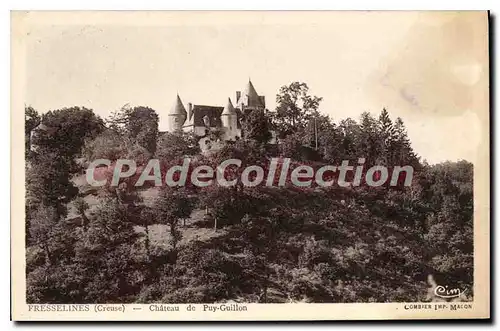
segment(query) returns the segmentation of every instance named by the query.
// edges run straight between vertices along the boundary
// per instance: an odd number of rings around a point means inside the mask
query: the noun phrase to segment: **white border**
[[[200,0],[184,0],[176,3],[145,0],[141,1],[117,0],[113,1],[95,0],[90,0],[80,3],[70,3],[66,1],[48,0],[43,1],[27,0],[8,0],[1,3],[2,9],[1,13],[3,33],[1,35],[2,55],[3,73],[1,98],[4,109],[0,113],[0,122],[2,126],[0,140],[0,145],[3,155],[9,155],[7,160],[1,163],[2,172],[7,179],[10,172],[10,27],[10,10],[89,10],[93,9],[106,10],[128,10],[169,9],[173,10],[206,9],[232,9],[275,10],[279,9],[294,10],[304,9],[311,10],[345,10],[349,9],[362,10],[386,10],[391,9],[404,10],[419,9],[423,10],[454,9],[490,9],[494,15],[500,13],[500,2],[491,0],[478,0],[474,1],[456,0],[452,2],[440,2],[433,0],[407,1],[377,1],[377,3],[367,0],[363,1],[357,0],[336,3],[316,0],[300,1],[294,0],[270,2],[269,0],[257,0],[237,2],[228,0],[213,0],[209,2]],[[12,323],[5,323],[8,319],[7,315],[10,310],[10,273],[2,272],[3,287],[1,308],[4,314],[2,329],[14,328]],[[4,215],[10,215],[10,185],[3,185],[0,203]],[[2,260],[4,267],[10,259],[9,239],[3,241]],[[10,236],[9,221],[7,216],[2,225],[2,233],[6,236]],[[471,328],[471,325],[454,325],[453,329],[463,327]],[[168,327],[188,328],[193,326],[181,325]],[[52,329],[52,325],[39,326],[43,329]],[[443,329],[443,325],[431,326],[426,327]],[[490,92],[498,95],[498,86]],[[499,228],[497,225],[495,233],[498,237]],[[496,61],[498,58],[497,52],[493,52]],[[498,195],[494,201],[500,203]],[[497,114],[495,122],[496,126],[499,117]],[[219,329],[220,325],[210,326]],[[499,184],[497,178],[494,184]],[[72,328],[66,324],[65,328]],[[386,327],[384,324],[377,327]],[[496,140],[494,146],[498,147]],[[492,216],[492,222],[496,219]],[[104,326],[98,326],[98,330]],[[499,293],[495,293],[497,298]]]

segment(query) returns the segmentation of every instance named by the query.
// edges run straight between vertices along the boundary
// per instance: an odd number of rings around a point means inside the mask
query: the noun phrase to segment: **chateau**
[[[201,151],[216,150],[222,146],[225,141],[235,141],[242,138],[242,121],[245,116],[254,111],[266,111],[265,97],[258,94],[255,89],[250,78],[243,91],[236,91],[235,96],[235,106],[229,97],[228,97],[225,107],[219,106],[200,105],[189,102],[186,109],[179,95],[177,95],[174,104],[166,116],[167,126],[160,125],[160,127],[167,127],[168,132],[184,131],[185,132],[192,132],[199,137],[199,142]],[[45,124],[41,123],[30,132],[30,150],[36,151],[38,147],[35,141],[42,132],[53,131],[56,129],[47,127]],[[274,131],[271,131],[272,138],[268,143],[275,144],[277,140]],[[160,121],[166,120],[164,116],[161,116]]]
[[[236,91],[235,96],[235,106],[229,97],[224,107],[193,104],[189,102],[186,108],[178,94],[176,100],[168,115],[168,131],[171,132],[179,131],[192,132],[200,138],[200,146],[202,150],[207,150],[215,148],[217,143],[225,141],[234,141],[242,138],[242,118],[247,114],[253,111],[266,111],[265,97],[258,95],[250,79],[243,91]],[[274,133],[271,143],[275,142]]]

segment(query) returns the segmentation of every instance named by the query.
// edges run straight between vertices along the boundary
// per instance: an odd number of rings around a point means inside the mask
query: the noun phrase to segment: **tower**
[[[250,79],[242,92],[238,91],[236,92],[237,102],[236,100],[237,107],[244,113],[257,109],[263,110],[265,107],[265,100],[264,96],[259,96],[254,87]]]
[[[221,115],[221,120],[225,133],[225,140],[232,140],[238,135],[237,128],[237,115],[236,111],[231,102],[230,98],[228,98],[227,106],[226,104]]]
[[[170,111],[168,115],[169,124],[168,129],[169,132],[173,132],[182,130],[182,128],[187,118],[187,113],[178,94],[177,95],[176,100]]]

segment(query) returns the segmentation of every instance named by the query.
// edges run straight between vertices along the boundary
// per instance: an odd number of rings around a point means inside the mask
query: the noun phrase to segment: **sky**
[[[296,81],[307,82],[311,93],[324,98],[319,109],[337,122],[348,117],[358,119],[362,112],[368,111],[377,116],[385,106],[393,120],[399,116],[404,120],[415,151],[430,163],[466,159],[474,163],[480,145],[488,142],[488,74],[487,17],[484,12],[263,12],[190,13],[156,12],[129,13],[98,14],[50,13],[28,15],[29,27],[24,31],[26,71],[24,95],[26,104],[43,113],[50,110],[74,106],[87,106],[104,118],[125,104],[149,106],[157,111],[160,117],[160,131],[167,128],[166,116],[178,93],[184,103],[224,106],[230,96],[234,104],[235,90],[242,90],[250,77],[259,95],[265,95],[267,108],[273,110],[275,106],[275,96],[281,86]]]

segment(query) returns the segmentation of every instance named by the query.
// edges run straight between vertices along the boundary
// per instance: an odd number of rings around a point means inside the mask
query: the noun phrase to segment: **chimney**
[[[236,91],[236,102],[237,104],[241,96],[241,91]]]
[[[192,113],[193,105],[190,101],[188,104],[188,120],[190,120],[192,116]]]

